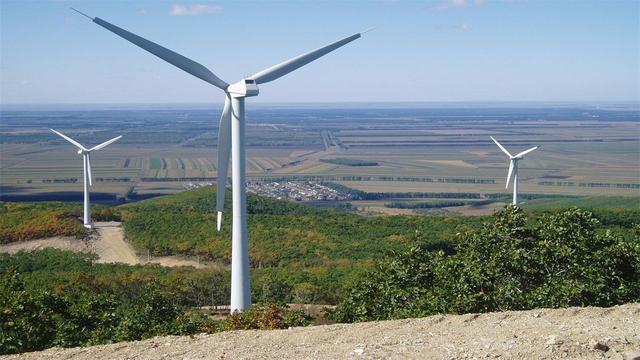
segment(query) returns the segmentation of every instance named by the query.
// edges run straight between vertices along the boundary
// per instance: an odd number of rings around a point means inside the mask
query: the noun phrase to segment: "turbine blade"
[[[83,16],[84,16],[93,21],[93,18],[86,14],[72,7],[70,7],[70,9],[82,15]]]
[[[540,147],[536,146],[532,148],[531,148],[520,153],[515,156],[517,157],[521,157],[528,153],[529,153],[539,148]]]
[[[222,218],[222,213],[224,210],[224,206],[226,185],[228,174],[228,170],[231,147],[231,101],[228,95],[227,95],[220,121],[218,137],[217,189],[216,204],[216,208],[218,212],[217,221],[217,231],[220,231]]]
[[[511,158],[512,156],[498,141],[491,136],[490,137],[499,148],[507,155]]]
[[[87,166],[88,178],[89,182],[89,186],[92,186],[92,170],[91,165],[90,154],[88,153],[84,156],[86,156]]]
[[[123,137],[122,136],[121,134],[121,136],[117,136],[117,137],[100,144],[88,150],[89,151],[99,150],[99,149],[103,148],[116,141]]]
[[[509,170],[508,171],[508,175],[506,183],[505,189],[507,189],[514,169],[514,160],[510,160]]]
[[[361,33],[357,33],[320,48],[308,52],[283,62],[261,71],[249,77],[249,79],[255,80],[257,84],[265,83],[279,78],[315,60],[361,37]]]
[[[230,85],[219,78],[205,66],[175,52],[123,29],[97,17],[91,20],[97,24],[123,38],[145,50],[188,73],[223,90],[224,90]]]
[[[82,150],[87,151],[87,149],[82,145],[76,141],[65,135],[53,129],[50,129],[50,130],[66,140],[71,143],[77,147]]]

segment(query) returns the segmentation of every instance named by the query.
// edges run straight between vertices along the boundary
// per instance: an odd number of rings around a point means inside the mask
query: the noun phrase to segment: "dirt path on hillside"
[[[88,241],[81,240],[74,237],[65,237],[62,236],[58,237],[53,237],[41,239],[3,244],[0,245],[0,253],[5,253],[14,254],[22,250],[27,251],[40,250],[46,248],[54,248],[79,252],[91,252],[91,247]]]
[[[435,316],[419,319],[331,325],[270,331],[236,331],[208,335],[159,337],[143,341],[70,349],[51,349],[41,352],[4,357],[8,359],[48,359],[52,360],[73,359],[101,360],[112,359],[363,359],[474,359],[497,358],[522,359],[633,359],[633,353],[640,350],[640,304],[629,304],[610,308],[575,308],[551,310],[547,309],[517,312],[513,311],[499,313]]]
[[[198,268],[224,268],[224,266],[216,263],[200,263],[200,262],[175,256],[153,257],[149,259],[146,257],[138,257],[133,247],[124,239],[124,233],[120,222],[94,222],[95,232],[86,239],[78,239],[74,237],[56,237],[4,244],[0,245],[0,253],[8,253],[13,254],[23,250],[27,251],[38,250],[45,248],[54,248],[79,252],[90,252],[98,255],[97,263],[122,263],[131,265],[151,263],[169,267],[178,266],[192,266]]]
[[[92,242],[92,251],[99,255],[98,263],[122,263],[132,265],[139,264],[140,262],[133,247],[124,240],[124,234],[119,222],[98,222],[94,224],[97,234],[96,242]]]

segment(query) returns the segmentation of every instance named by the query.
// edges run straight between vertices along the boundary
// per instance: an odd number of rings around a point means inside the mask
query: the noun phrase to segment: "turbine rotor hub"
[[[256,96],[259,94],[259,90],[255,80],[251,79],[245,79],[230,85],[227,89],[227,91],[232,97],[237,98]]]

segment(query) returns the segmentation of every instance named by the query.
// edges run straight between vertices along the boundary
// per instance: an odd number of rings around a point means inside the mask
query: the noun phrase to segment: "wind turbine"
[[[513,173],[513,199],[512,204],[515,206],[518,202],[518,162],[522,159],[524,155],[538,149],[538,146],[529,149],[521,152],[514,156],[509,153],[497,140],[490,136],[490,137],[501,150],[510,158],[510,162],[506,184],[505,189],[507,189],[512,175]]]
[[[232,205],[233,210],[232,231],[232,263],[230,312],[246,310],[251,304],[246,213],[245,163],[245,98],[259,95],[258,85],[275,80],[361,37],[362,33],[358,33],[277,64],[232,84],[228,84],[203,65],[175,52],[114,25],[97,17],[93,18],[77,10],[72,8],[95,23],[190,74],[222,90],[225,95],[225,103],[220,120],[218,144],[217,205],[217,230],[220,231],[224,206],[224,197],[230,151],[232,162]]]
[[[78,142],[63,134],[55,130],[49,129],[53,132],[77,147],[78,149],[77,153],[83,156],[84,196],[84,210],[83,223],[85,228],[92,228],[91,218],[89,186],[92,186],[92,176],[90,154],[93,151],[101,149],[122,138],[122,135],[102,143],[92,148],[88,149],[86,148]]]

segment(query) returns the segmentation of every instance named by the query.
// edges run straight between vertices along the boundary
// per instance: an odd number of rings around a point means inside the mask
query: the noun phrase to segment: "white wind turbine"
[[[63,134],[55,130],[49,129],[53,132],[77,147],[78,149],[77,153],[83,156],[83,172],[84,180],[83,178],[84,190],[84,208],[83,223],[86,228],[92,228],[91,218],[89,186],[92,186],[92,175],[90,155],[91,151],[99,150],[120,139],[122,136],[114,138],[89,149],[86,148],[78,142]]]
[[[224,205],[224,197],[230,152],[232,160],[232,193],[233,197],[232,244],[232,263],[230,312],[245,310],[251,305],[249,274],[248,245],[246,215],[245,164],[245,97],[258,96],[259,90],[257,85],[275,80],[361,37],[362,33],[358,33],[280,63],[232,84],[226,83],[204,66],[175,52],[96,17],[93,18],[72,8],[97,24],[190,74],[213,85],[225,93],[225,102],[220,121],[218,140],[217,203],[217,229],[220,230]]]
[[[510,158],[510,162],[506,184],[505,188],[508,188],[511,177],[513,173],[513,199],[512,204],[517,206],[518,200],[518,164],[519,160],[523,159],[524,155],[537,149],[538,149],[538,146],[529,149],[519,153],[514,156],[509,153],[497,140],[490,136],[490,137],[501,150]]]

